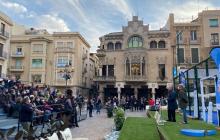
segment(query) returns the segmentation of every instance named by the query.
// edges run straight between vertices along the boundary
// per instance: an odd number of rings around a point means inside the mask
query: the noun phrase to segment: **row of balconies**
[[[74,53],[75,49],[74,51],[74,48],[68,47],[57,47],[55,50],[56,53]]]
[[[124,80],[128,82],[136,81],[137,82],[143,82],[147,80],[146,76],[144,75],[140,76],[142,75],[130,75],[132,76],[127,75],[125,77],[124,75]],[[114,76],[95,76],[97,77],[93,78],[93,81],[100,82],[112,82],[116,81],[116,77]]]
[[[185,56],[184,61],[183,63],[178,63],[181,64],[188,64],[186,65],[190,64],[194,65],[202,61],[203,61],[204,58],[203,57],[199,57],[198,60],[198,62],[194,62],[192,61],[192,57],[186,57]]]
[[[72,48],[66,47],[60,48],[62,47],[59,47],[55,49],[55,52],[58,53],[74,53],[74,49]],[[20,57],[19,58],[26,56],[24,54],[24,52],[12,52],[11,55],[11,57],[18,57],[16,58]]]
[[[176,44],[181,44],[179,45],[184,44],[190,44],[195,45],[199,44],[197,45],[201,44],[201,37],[199,37],[195,40],[191,40],[191,38],[183,38],[181,41],[180,39],[177,43],[177,39],[174,39],[174,42],[176,42]]]

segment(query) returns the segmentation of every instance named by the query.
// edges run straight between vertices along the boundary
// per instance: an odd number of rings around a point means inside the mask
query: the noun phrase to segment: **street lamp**
[[[177,45],[177,61],[176,70],[179,65],[179,42],[180,36],[182,33],[182,31],[179,31],[176,36],[177,43],[176,41]]]
[[[172,46],[173,50],[173,83],[175,89],[175,77],[176,77],[178,73],[179,59],[179,43],[180,35],[181,35],[183,31],[179,31],[178,33],[177,31],[176,38],[176,45]],[[177,46],[176,56],[175,67],[174,66],[174,57],[175,53],[174,55],[175,51],[174,51],[176,47]]]
[[[61,73],[64,73],[63,77],[65,80],[65,90],[67,90],[67,83],[70,78],[71,80],[71,73],[75,71],[71,69],[69,69],[71,65],[67,65],[69,64],[65,65],[65,69],[63,70],[58,71]]]

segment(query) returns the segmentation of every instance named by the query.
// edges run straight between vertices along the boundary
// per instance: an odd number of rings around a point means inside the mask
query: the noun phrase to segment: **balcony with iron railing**
[[[188,38],[182,38],[181,40],[177,40],[175,37],[174,41],[176,44],[183,45],[188,44],[187,39]]]
[[[20,72],[24,71],[24,66],[10,66],[10,71],[13,71]]]
[[[57,47],[55,50],[56,53],[74,53],[74,48],[70,47]]]
[[[145,75],[126,75],[124,78],[125,81],[130,82],[134,82],[132,81],[137,82],[143,82],[147,81],[147,79]]]
[[[11,57],[17,58],[20,57],[18,58],[24,57],[24,53],[22,52],[14,52],[16,53],[12,52],[11,55]]]
[[[210,42],[210,46],[219,46],[219,39],[211,39]]]
[[[112,82],[116,81],[116,77],[114,76],[97,76],[93,78],[93,81],[100,82]]]
[[[0,60],[4,60],[8,58],[7,57],[8,53],[7,52],[4,52],[0,53]]]
[[[0,29],[0,37],[3,39],[8,39],[9,37],[9,33],[6,31],[1,31]]]
[[[198,60],[199,61],[193,60],[192,61],[192,57],[185,57],[184,60],[184,62],[179,62],[179,66],[187,68],[189,68],[198,63],[204,60],[204,58],[203,57],[199,57]]]
[[[193,45],[197,45],[201,44],[201,37],[197,37],[199,38],[192,40],[193,39],[189,38],[189,44]]]
[[[97,51],[97,55],[96,53],[97,57],[105,57],[106,55],[106,51],[103,49],[98,49]]]

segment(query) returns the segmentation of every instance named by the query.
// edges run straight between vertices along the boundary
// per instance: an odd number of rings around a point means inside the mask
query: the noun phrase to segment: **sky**
[[[91,46],[91,52],[95,52],[100,43],[98,38],[110,32],[118,32],[122,31],[122,26],[126,26],[128,21],[132,19],[132,16],[137,15],[140,19],[144,21],[144,24],[149,24],[151,30],[155,30],[159,29],[164,26],[170,13],[174,13],[176,21],[180,21],[185,22],[197,17],[199,11],[210,9],[208,10],[219,9],[220,11],[220,0],[0,0],[0,11],[4,13],[10,17],[15,23],[39,29],[47,29],[51,33],[58,31],[67,31],[78,32],[88,41]]]

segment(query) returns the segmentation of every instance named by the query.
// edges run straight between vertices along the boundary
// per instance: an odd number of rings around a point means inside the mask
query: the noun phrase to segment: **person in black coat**
[[[34,109],[31,104],[30,102],[30,98],[27,96],[25,97],[24,97],[22,106],[21,107],[20,114],[19,112],[20,116],[19,114],[19,120],[22,126],[25,131],[29,131],[31,124],[33,120]]]
[[[177,107],[177,103],[176,101],[177,95],[175,91],[174,91],[172,86],[168,87],[168,100],[167,98],[168,102],[168,118],[167,122],[168,121],[176,122],[175,110],[179,107]]]
[[[87,104],[87,109],[89,112],[89,117],[93,117],[92,113],[93,109],[93,106],[92,99],[90,99]]]

